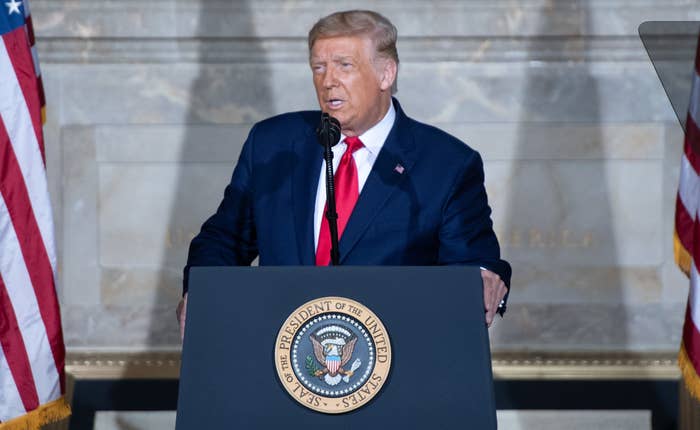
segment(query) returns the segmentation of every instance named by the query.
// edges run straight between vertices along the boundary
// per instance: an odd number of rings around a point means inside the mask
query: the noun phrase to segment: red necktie
[[[352,154],[364,145],[357,136],[351,136],[344,139],[347,148],[341,159],[334,176],[336,199],[336,208],[338,215],[338,238],[340,240],[359,195],[359,191],[357,167]],[[329,224],[325,214],[327,207],[326,203],[320,230],[316,255],[316,266],[328,266],[331,260],[330,255],[331,244]]]

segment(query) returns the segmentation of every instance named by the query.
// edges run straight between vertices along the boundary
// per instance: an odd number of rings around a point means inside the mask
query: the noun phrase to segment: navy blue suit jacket
[[[436,128],[415,121],[405,115],[398,102],[394,99],[397,117],[369,175],[339,243],[340,263],[346,265],[438,265],[458,264],[482,266],[498,274],[509,286],[511,271],[509,264],[500,259],[498,242],[493,230],[484,182],[482,161],[478,153],[456,138]],[[185,271],[185,292],[189,266],[249,265],[259,255],[259,265],[315,265],[315,255],[313,226],[316,194],[324,149],[317,142],[315,130],[320,120],[320,111],[305,111],[279,115],[256,124],[251,130],[217,212],[203,224],[201,231],[192,241]]]

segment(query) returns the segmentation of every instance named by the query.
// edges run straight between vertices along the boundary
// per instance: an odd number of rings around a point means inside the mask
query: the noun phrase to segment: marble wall
[[[174,316],[188,243],[217,205],[248,130],[253,122],[277,113],[315,107],[304,36],[315,20],[335,9],[369,7],[386,14],[399,28],[399,97],[408,115],[449,130],[482,153],[494,219],[505,257],[514,265],[513,288],[508,314],[491,329],[494,351],[673,351],[677,349],[688,284],[673,264],[672,222],[683,133],[636,32],[639,24],[651,20],[700,20],[700,4],[690,0],[469,1],[447,0],[318,1],[130,0],[32,0],[32,8],[48,102],[47,141],[48,168],[59,243],[60,292],[68,350],[104,348],[129,349],[178,348],[179,336]]]

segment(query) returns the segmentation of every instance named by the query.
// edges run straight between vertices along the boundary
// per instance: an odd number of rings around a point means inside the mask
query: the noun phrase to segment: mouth
[[[331,98],[326,101],[326,105],[329,109],[334,110],[340,109],[343,105],[345,101],[340,99],[335,98]]]

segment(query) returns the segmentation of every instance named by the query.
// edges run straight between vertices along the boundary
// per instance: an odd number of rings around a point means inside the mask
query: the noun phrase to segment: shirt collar
[[[396,112],[392,102],[389,107],[389,108],[383,119],[361,135],[359,137],[367,150],[374,155],[378,154],[386,140],[393,126],[396,116]],[[341,135],[343,142],[345,138],[345,135]]]

